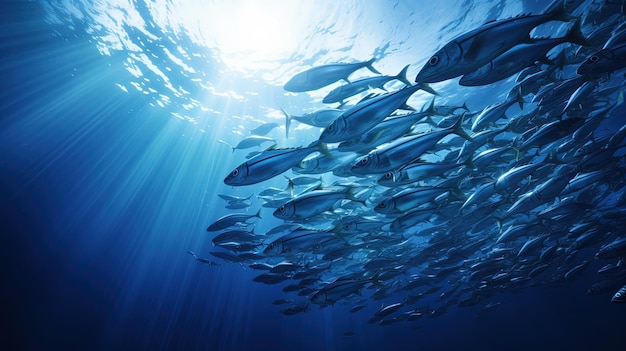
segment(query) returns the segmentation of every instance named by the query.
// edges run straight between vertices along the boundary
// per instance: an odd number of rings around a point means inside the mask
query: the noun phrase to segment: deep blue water
[[[340,305],[285,317],[271,301],[283,296],[279,287],[251,282],[258,273],[226,261],[216,268],[196,263],[186,251],[207,252],[213,248],[204,228],[213,220],[229,212],[217,193],[248,195],[251,190],[227,187],[221,179],[242,160],[245,150],[234,153],[216,140],[223,139],[234,144],[242,138],[244,128],[266,121],[282,122],[282,116],[267,109],[281,106],[296,111],[306,105],[308,97],[285,95],[281,85],[302,66],[381,55],[381,67],[391,72],[411,63],[412,77],[432,49],[414,42],[431,43],[460,33],[421,12],[419,4],[396,4],[402,9],[390,12],[377,30],[358,24],[382,14],[387,2],[358,6],[349,2],[340,12],[356,16],[354,23],[335,27],[338,43],[298,50],[289,56],[237,65],[240,58],[225,59],[212,45],[202,46],[186,31],[150,24],[146,26],[157,41],[133,27],[121,25],[133,43],[141,43],[156,70],[126,49],[103,50],[102,33],[94,32],[90,17],[77,16],[94,10],[77,2],[77,11],[62,12],[69,4],[28,1],[3,2],[0,20],[0,193],[3,283],[3,350],[22,350],[380,350],[527,349],[624,350],[626,343],[623,332],[624,306],[609,303],[610,295],[589,296],[584,292],[596,281],[592,268],[577,280],[562,286],[529,288],[517,293],[504,292],[496,298],[503,306],[476,319],[477,308],[451,308],[442,317],[422,320],[414,330],[406,325],[379,326],[366,321],[380,306],[376,300],[357,315]],[[466,30],[489,19],[512,15],[525,11],[541,11],[543,6],[533,1],[513,5],[495,1],[481,8],[459,1],[447,5],[469,9],[451,12],[465,15],[449,21],[468,21]],[[298,139],[282,140],[292,146],[307,144],[318,130],[301,129]],[[144,2],[122,4],[136,9],[145,18],[150,18],[149,5]],[[406,33],[421,16],[428,17],[420,32]],[[499,84],[475,89],[488,99]],[[447,84],[440,89],[456,97],[465,93]],[[336,13],[327,2],[319,5],[318,13]],[[185,68],[170,57],[183,57]],[[167,17],[167,9],[154,12]]]

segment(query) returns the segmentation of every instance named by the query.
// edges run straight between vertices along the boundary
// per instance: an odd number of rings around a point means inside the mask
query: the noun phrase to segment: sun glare
[[[198,25],[199,35],[209,47],[217,49],[222,56],[224,62],[234,68],[253,68],[261,63],[285,58],[297,49],[298,29],[306,24],[298,23],[299,1],[275,1],[240,0],[218,2],[204,6],[202,18],[197,21]],[[199,14],[195,13],[196,19]]]

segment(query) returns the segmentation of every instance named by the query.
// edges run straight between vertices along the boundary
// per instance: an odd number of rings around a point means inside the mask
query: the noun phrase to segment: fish
[[[399,80],[407,86],[413,85],[407,78],[406,74],[410,65],[406,65],[396,76],[380,76],[363,78],[344,85],[342,85],[332,90],[323,98],[322,102],[326,104],[334,103],[338,102],[343,103],[343,100],[370,89],[383,89],[386,84],[394,80]]]
[[[312,217],[326,211],[330,210],[337,202],[345,199],[359,202],[364,204],[364,201],[355,197],[352,188],[347,187],[340,190],[335,189],[325,190],[317,190],[298,196],[282,205],[273,213],[275,217],[288,220],[300,220]]]
[[[626,303],[626,285],[624,285],[615,293],[611,299],[611,302],[614,303]]]
[[[559,38],[533,39],[529,42],[516,45],[507,51],[483,66],[471,72],[464,74],[459,81],[459,84],[463,86],[477,86],[491,84],[511,76],[523,69],[532,65],[537,61],[548,61],[546,54],[552,49],[558,45],[568,42],[586,46],[591,46],[580,30],[580,22],[578,19],[574,24],[569,31],[566,36]]]
[[[226,145],[232,148],[232,151],[244,149],[261,146],[263,143],[270,142],[276,144],[275,140],[272,138],[261,136],[254,135],[241,140],[235,147],[226,142],[220,139],[218,142]]]
[[[269,132],[278,127],[279,127],[279,124],[274,122],[269,122],[261,125],[251,130],[250,129],[250,134],[260,136],[264,136],[268,134]]]
[[[394,111],[402,106],[406,102],[409,97],[420,89],[432,90],[430,88],[420,84],[416,84],[408,87],[367,100],[361,102],[345,111],[323,130],[319,138],[320,142],[329,143],[341,142],[358,136],[362,133],[366,132],[382,121]]]
[[[599,3],[581,10],[579,23],[551,23],[567,19],[577,6],[555,2],[541,15],[527,15],[508,20],[499,20],[462,35],[466,49],[476,50],[458,65],[466,80],[471,73],[465,69],[497,51],[505,50],[487,61],[495,71],[480,76],[481,83],[507,71],[517,74],[488,88],[463,88],[462,94],[454,90],[455,81],[443,88],[440,105],[428,98],[419,112],[409,105],[425,97],[412,94],[427,87],[416,84],[388,93],[369,93],[353,105],[312,111],[303,122],[315,126],[296,136],[315,140],[307,146],[293,149],[267,148],[246,161],[224,179],[227,185],[246,185],[271,180],[254,188],[262,207],[272,208],[274,219],[247,217],[216,220],[209,241],[218,248],[209,255],[259,272],[252,281],[272,285],[285,315],[308,312],[312,303],[324,308],[339,303],[361,315],[371,313],[369,321],[381,325],[408,326],[424,316],[438,317],[455,307],[477,306],[478,315],[499,305],[495,296],[545,286],[569,286],[594,262],[603,261],[604,267],[588,274],[599,274],[588,294],[613,293],[626,282],[626,241],[623,234],[626,198],[625,161],[626,133],[623,70],[617,62],[588,74],[576,74],[576,69],[600,48],[614,51],[626,41],[626,28],[612,4]],[[529,32],[568,29],[570,33],[562,38],[530,38]],[[243,206],[253,202],[219,191],[227,206]],[[580,25],[593,48],[565,42],[566,37],[581,36]],[[502,61],[516,52],[525,65],[533,57],[544,56],[526,68],[516,61]],[[484,100],[486,91],[497,104],[469,109]],[[545,55],[545,49],[560,42],[558,48]],[[379,309],[371,304],[373,300],[385,301]],[[383,81],[391,77],[379,76],[364,78]],[[626,301],[623,290],[614,302]],[[594,32],[598,22],[605,28]],[[495,67],[509,62],[513,67]],[[254,228],[268,228],[263,234]],[[572,288],[571,294],[585,293]]]
[[[288,113],[283,109],[281,110],[285,116],[285,124],[286,138],[289,138],[289,132],[292,119],[301,123],[320,128],[325,128],[344,112],[344,111],[340,109],[322,108],[309,113],[299,116],[292,115]]]
[[[363,287],[369,284],[372,284],[378,286],[383,286],[381,282],[378,280],[379,274],[378,273],[369,278],[357,279],[349,277],[341,277],[332,282],[327,284],[313,294],[310,299],[311,302],[317,304],[333,304],[340,299],[345,298],[353,294],[358,294]]]
[[[296,252],[303,250],[309,249],[318,245],[323,241],[335,238],[335,233],[327,230],[319,230],[304,228],[301,227],[292,231],[269,243],[263,251],[264,254],[270,256],[276,256],[287,253]]]
[[[477,28],[454,38],[431,56],[416,76],[415,83],[436,83],[463,75],[477,70],[516,45],[530,41],[529,32],[539,25],[552,21],[568,21],[572,18],[562,5],[554,11],[536,15],[524,15],[506,19],[488,22]]]
[[[579,66],[576,71],[577,74],[592,77],[603,75],[626,67],[626,44],[621,45],[600,50],[588,57],[586,61]]]
[[[325,144],[317,142],[315,142],[306,147],[296,148],[270,148],[265,150],[253,158],[243,163],[233,170],[224,180],[224,184],[235,186],[249,185],[258,183],[272,178],[284,172],[293,167],[304,159],[308,155],[316,151],[327,152]]]
[[[242,213],[229,214],[219,218],[208,226],[206,230],[208,232],[213,232],[222,230],[227,228],[238,223],[244,223],[251,219],[256,218],[262,219],[260,214],[261,210],[259,209],[256,214],[253,215]]]
[[[349,82],[348,77],[354,72],[362,68],[366,68],[376,74],[382,74],[371,65],[375,62],[375,57],[368,61],[353,63],[336,63],[317,66],[301,72],[295,75],[284,84],[284,90],[290,92],[304,92],[316,90],[341,80],[345,80]]]
[[[390,143],[383,147],[376,149],[364,156],[357,158],[353,164],[351,170],[356,174],[360,174],[385,173],[406,165],[412,161],[417,159],[424,153],[434,147],[436,143],[449,134],[456,134],[468,140],[472,140],[470,136],[462,129],[463,116],[460,116],[452,127],[438,131],[424,134],[413,135],[400,138],[395,141]]]

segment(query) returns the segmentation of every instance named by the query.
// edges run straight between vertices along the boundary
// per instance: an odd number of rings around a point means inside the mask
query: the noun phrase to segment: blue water
[[[375,300],[357,314],[340,305],[285,317],[271,301],[284,297],[280,287],[251,282],[258,272],[229,262],[213,268],[196,262],[186,251],[207,252],[213,249],[205,226],[228,212],[217,193],[248,196],[255,188],[231,188],[221,182],[226,174],[243,160],[246,151],[231,152],[218,138],[235,145],[250,129],[264,122],[284,122],[279,106],[294,112],[309,108],[316,94],[286,94],[281,86],[303,67],[379,57],[377,68],[394,75],[405,64],[412,64],[408,77],[414,77],[423,61],[443,42],[490,19],[501,18],[525,12],[540,12],[544,6],[540,1],[511,2],[495,1],[477,5],[467,1],[425,2],[418,1],[306,2],[300,10],[294,5],[258,2],[243,18],[233,15],[253,2],[222,5],[198,0],[185,5],[169,1],[141,2],[3,1],[0,19],[0,198],[3,276],[2,349],[11,350],[407,350],[510,349],[624,350],[626,343],[623,334],[624,306],[609,303],[610,295],[587,296],[585,292],[595,279],[593,269],[567,285],[526,289],[517,293],[504,292],[496,297],[503,305],[477,319],[477,308],[451,308],[442,317],[386,327],[366,323],[379,306]],[[271,133],[284,146],[304,146],[319,136],[319,130],[301,125],[288,140],[282,127]],[[489,101],[506,92],[500,84],[472,89],[472,99]],[[453,101],[462,101],[469,90],[445,83],[437,88]],[[259,41],[286,31],[293,27],[292,37],[259,45]],[[247,23],[265,29],[225,35]],[[262,232],[281,222],[270,219],[260,224]],[[414,100],[417,107],[431,98],[423,95]],[[284,186],[282,178],[262,185]]]

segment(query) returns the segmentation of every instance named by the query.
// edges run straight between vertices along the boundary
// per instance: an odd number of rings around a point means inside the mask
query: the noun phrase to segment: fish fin
[[[430,114],[435,114],[435,112],[436,112],[434,108],[435,96],[433,96],[433,98],[430,103],[428,107],[423,106],[421,111],[419,112],[426,112]]]
[[[331,154],[328,148],[327,144],[320,141],[317,142],[318,150],[319,152],[325,156],[329,158],[333,159],[336,157],[332,154]]]
[[[399,80],[408,86],[411,86],[412,84],[408,79],[406,74],[410,65],[411,64],[407,65],[401,70],[399,74],[395,76],[395,79]]]
[[[287,139],[288,139],[288,135],[291,122],[292,117],[291,116],[291,115],[286,112],[282,107],[281,110],[285,116],[286,120],[285,120],[286,138]]]
[[[373,62],[377,59],[373,58],[366,62],[366,67],[372,72],[378,74],[382,74],[372,66]]]
[[[473,141],[473,138],[463,130],[462,125],[466,112],[463,112],[451,128],[452,132],[458,135],[471,142]]]
[[[284,176],[288,181],[288,189],[292,198],[294,197],[294,184],[291,178]]]
[[[469,48],[465,54],[463,56],[464,59],[468,61],[475,61],[475,60],[478,56],[478,55],[482,50],[483,45],[485,41],[484,35],[480,34],[477,34],[472,41]]]
[[[218,142],[224,144],[228,146],[232,149],[232,153],[233,152],[237,149],[228,143],[220,139],[218,139]]]
[[[379,279],[380,275],[380,271],[377,271],[369,280],[372,284],[378,287],[385,287]]]
[[[583,46],[591,47],[593,46],[584,35],[581,30],[580,17],[574,23],[568,32],[565,38],[568,42],[576,44]]]
[[[425,83],[418,83],[419,89],[420,89],[429,93],[433,95],[439,96],[440,94],[435,91],[429,84]]]

